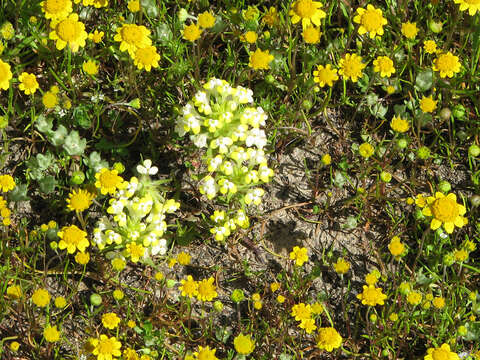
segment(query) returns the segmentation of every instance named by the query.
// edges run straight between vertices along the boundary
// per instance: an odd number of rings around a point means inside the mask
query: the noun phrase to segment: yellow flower
[[[278,295],[276,299],[278,303],[282,304],[285,300],[285,297],[281,295]]]
[[[455,250],[453,256],[454,254],[454,257],[455,261],[459,262],[463,262],[467,260],[468,260],[469,253],[466,250],[462,249],[458,249],[460,250]]]
[[[391,313],[389,316],[389,321],[390,319],[393,323],[394,322],[398,320],[398,314],[396,313]]]
[[[7,90],[10,86],[10,80],[12,77],[12,73],[10,70],[10,65],[0,60],[0,89]]]
[[[193,278],[191,275],[188,275],[186,280],[184,279],[180,280],[181,285],[179,288],[180,291],[182,296],[187,296],[191,298],[198,295],[198,284]]]
[[[198,15],[198,25],[204,29],[211,28],[214,26],[215,22],[215,18],[210,12],[206,11]]]
[[[9,347],[12,352],[17,352],[19,350],[20,344],[18,342],[14,341],[11,343],[10,343]]]
[[[255,343],[253,339],[252,341],[251,335],[247,335],[239,334],[238,336],[234,338],[234,345],[235,349],[239,354],[246,355],[252,353],[255,347]]]
[[[316,302],[311,305],[312,314],[320,314],[324,311],[324,307],[321,303],[317,302]]]
[[[407,23],[402,23],[402,26],[401,31],[404,36],[409,39],[414,39],[416,36],[418,32],[418,27],[417,29],[416,23],[406,22]]]
[[[303,30],[312,24],[312,23],[317,26],[320,26],[320,20],[326,17],[326,13],[320,9],[323,6],[321,2],[309,0],[298,0],[293,3],[289,12],[293,24],[298,23],[301,19]]]
[[[399,237],[395,236],[391,239],[391,240],[388,246],[388,248],[391,254],[396,257],[400,256],[404,253],[405,249],[405,245],[401,242]]]
[[[407,302],[412,305],[417,305],[421,302],[422,298],[422,294],[420,292],[416,291],[412,291],[408,293],[407,298]]]
[[[362,143],[359,147],[359,152],[362,157],[367,158],[368,158],[373,155],[374,151],[374,147],[371,144],[367,143]]]
[[[14,299],[19,299],[23,295],[21,287],[18,285],[13,285],[8,287],[6,293],[9,298]]]
[[[201,346],[199,346],[198,351],[194,353],[195,359],[200,360],[218,360],[218,359],[215,355],[216,349],[210,349],[208,345],[204,348]]]
[[[10,22],[6,21],[8,22],[3,23],[3,24],[0,29],[0,33],[5,40],[11,40],[13,37],[15,33],[13,26]]]
[[[118,189],[122,189],[124,188],[129,184],[124,181],[122,177],[118,176],[118,171],[114,169],[115,170],[109,170],[106,168],[102,168],[95,176],[96,179],[95,186],[100,189],[101,193],[105,196],[108,192],[113,196]]]
[[[255,52],[251,53],[250,52],[249,61],[249,66],[255,70],[259,70],[261,69],[268,70],[269,68],[269,63],[273,60],[274,56],[269,54],[269,50],[262,51],[261,49],[257,48]]]
[[[360,35],[367,33],[369,33],[370,38],[374,39],[377,35],[381,37],[384,33],[383,26],[387,24],[387,20],[383,17],[382,10],[376,8],[370,4],[368,4],[367,9],[361,8],[357,8],[357,15],[353,19],[354,23],[361,24],[358,31]]]
[[[470,16],[474,16],[477,12],[480,12],[480,0],[454,0],[454,3],[459,4],[460,4],[460,11],[464,11],[468,10]]]
[[[58,103],[58,99],[57,94],[53,92],[51,90],[46,92],[45,92],[42,98],[42,102],[44,106],[48,109],[50,108],[54,108]]]
[[[121,343],[114,337],[109,338],[107,335],[101,334],[99,339],[92,339],[91,344],[93,348],[92,354],[97,356],[97,360],[112,360],[113,357],[117,357],[121,356]]]
[[[160,55],[158,54],[155,46],[145,46],[147,47],[137,49],[133,58],[134,62],[138,69],[144,69],[149,72],[153,66],[153,68],[158,68],[159,66]]]
[[[0,175],[0,190],[3,192],[7,192],[14,189],[16,185],[16,184],[12,176],[7,174],[8,175]]]
[[[113,269],[117,271],[121,271],[126,267],[126,263],[124,259],[120,257],[117,257],[113,259],[112,258],[111,262]]]
[[[139,360],[139,357],[135,350],[131,348],[126,348],[123,352],[123,359],[126,360]]]
[[[41,288],[36,290],[35,290],[31,297],[32,301],[36,306],[41,307],[46,307],[49,303],[51,299],[49,292],[45,289]]]
[[[62,50],[68,45],[72,52],[77,52],[80,47],[84,47],[87,39],[88,35],[85,30],[85,26],[82,22],[78,21],[78,15],[72,12],[68,17],[61,20],[57,19],[52,20],[50,27],[54,30],[49,33],[49,38],[56,41],[56,47],[58,50]]]
[[[351,54],[347,53],[339,62],[339,68],[340,66],[339,74],[343,76],[346,80],[350,79],[354,82],[358,82],[356,81],[363,76],[362,70],[367,66],[362,61],[362,57],[356,54]]]
[[[65,225],[56,235],[61,239],[58,244],[58,247],[62,250],[66,248],[68,253],[73,254],[77,249],[82,252],[85,252],[86,248],[89,246],[89,242],[86,237],[88,233],[78,228],[75,224],[67,227]]]
[[[184,266],[189,265],[191,260],[191,255],[190,255],[187,253],[182,251],[177,255],[177,259],[180,264]]]
[[[443,227],[447,233],[451,234],[456,226],[461,228],[467,223],[467,219],[463,216],[466,212],[466,208],[462,205],[456,202],[457,199],[455,194],[450,193],[446,196],[440,192],[436,192],[435,197],[428,197],[426,201],[427,204],[422,211],[423,215],[433,217],[430,226],[431,230],[435,230],[443,225]]]
[[[92,60],[88,60],[82,64],[82,67],[83,71],[89,75],[93,76],[97,74],[98,72],[98,66],[96,62]]]
[[[92,202],[95,197],[95,195],[85,190],[79,189],[81,190],[74,190],[69,193],[69,197],[66,201],[68,205],[67,204],[67,208],[72,211],[77,211],[81,212],[89,208]]]
[[[134,242],[131,242],[126,245],[126,252],[130,257],[132,262],[136,263],[137,262],[142,258],[145,256],[145,249],[142,244],[138,244]]]
[[[458,355],[450,350],[450,346],[449,345],[444,343],[438,348],[429,348],[427,351],[427,355],[425,355],[424,360],[458,360],[460,359]]]
[[[402,133],[407,132],[410,126],[408,120],[404,119],[403,119],[399,116],[394,116],[391,121],[390,125],[393,130],[399,133]]]
[[[89,39],[95,43],[100,43],[102,40],[104,36],[104,33],[105,32],[96,30],[92,33],[88,34],[88,39]]]
[[[453,77],[456,73],[460,72],[461,66],[460,62],[458,57],[454,55],[449,51],[448,52],[439,54],[435,60],[434,58],[433,65],[433,71],[439,71],[441,78],[449,77],[449,78]]]
[[[329,352],[333,351],[333,349],[339,348],[341,345],[343,340],[339,333],[332,327],[323,327],[319,329],[317,338],[316,339],[318,348],[325,350]]]
[[[357,295],[357,298],[361,301],[363,305],[373,306],[380,305],[384,305],[384,301],[387,297],[387,295],[383,294],[381,288],[377,288],[373,285],[363,285],[363,291],[362,293]]]
[[[308,261],[308,252],[307,248],[303,247],[301,248],[297,246],[295,246],[289,255],[291,260],[295,260],[295,265],[297,266],[301,266],[306,262]]]
[[[48,326],[44,328],[43,335],[46,341],[49,342],[55,342],[59,340],[60,338],[60,333],[57,329],[57,326]]]
[[[351,264],[342,257],[337,260],[337,261],[334,265],[334,270],[339,274],[343,274],[347,273],[351,266]]]
[[[114,329],[117,327],[120,322],[120,318],[115,313],[111,312],[110,313],[106,313],[102,315],[102,323],[104,327],[110,329]]]
[[[378,275],[379,275],[378,271],[374,271],[369,273],[365,276],[365,281],[367,285],[374,285],[377,283],[378,279]]]
[[[281,284],[277,282],[274,282],[270,284],[270,290],[273,292],[271,293],[275,292],[280,289],[281,285]]]
[[[90,254],[87,252],[77,252],[77,254],[75,256],[75,260],[78,264],[82,265],[86,265],[89,262],[90,258]]]
[[[138,0],[130,0],[127,5],[128,9],[132,12],[136,12],[140,11],[141,7],[140,1]]]
[[[196,24],[190,24],[192,25],[185,26],[182,33],[183,39],[193,42],[197,40],[201,35],[203,30]]]
[[[390,85],[388,86],[387,86],[386,90],[389,95],[393,94],[393,92],[394,94],[396,90],[394,86]]]
[[[313,26],[308,26],[310,27],[305,28],[302,33],[302,36],[305,42],[311,44],[316,44],[320,41],[320,37],[321,33],[319,29]]]
[[[375,72],[379,72],[381,77],[385,77],[389,78],[396,71],[393,62],[389,57],[385,56],[378,56],[374,61],[373,63]]]
[[[331,87],[333,86],[333,82],[338,80],[337,70],[336,69],[332,69],[330,64],[325,65],[327,66],[319,65],[317,66],[317,70],[313,72],[314,78],[314,82],[319,84],[320,87],[325,87],[323,86],[327,85]]]
[[[436,41],[430,40],[425,40],[424,43],[423,47],[426,53],[432,54],[436,52],[437,50],[437,46],[435,42]]]
[[[298,325],[300,328],[305,330],[307,334],[311,334],[313,331],[317,329],[317,327],[313,318],[309,318],[307,319],[300,320],[302,321]]]
[[[146,27],[142,25],[130,24],[123,24],[121,28],[116,29],[117,33],[114,37],[114,41],[120,42],[120,51],[128,51],[130,56],[134,57],[136,50],[142,48],[146,47],[151,45],[151,39],[149,38],[150,32]]]
[[[327,154],[322,155],[321,160],[322,164],[326,166],[330,165],[332,160],[331,155],[327,153]]]
[[[41,9],[45,14],[45,18],[48,19],[64,18],[68,16],[72,11],[72,4],[71,0],[45,0],[40,3]]]
[[[291,316],[294,317],[296,321],[300,321],[311,318],[312,310],[311,311],[311,306],[310,304],[298,303],[300,304],[296,304],[292,307]]]
[[[214,279],[215,278],[211,277],[207,280],[208,279],[203,279],[202,281],[198,282],[198,292],[197,299],[201,300],[202,301],[210,301],[218,296],[217,292],[216,291],[216,286],[212,283],[214,283]]]
[[[265,24],[266,24],[271,27],[275,25],[278,21],[278,13],[276,8],[272,6],[268,10],[264,15],[262,19],[262,23]]]
[[[119,301],[123,299],[124,297],[124,292],[122,291],[123,290],[117,289],[113,291],[113,296],[115,300]]]
[[[39,87],[37,80],[35,75],[26,72],[22,72],[18,79],[20,82],[19,89],[23,91],[27,95],[34,94]]]
[[[63,309],[67,304],[66,300],[63,296],[59,296],[55,298],[54,304],[56,308]]]
[[[433,100],[433,96],[425,97],[424,95],[420,101],[420,106],[421,110],[425,113],[429,113],[433,112],[436,109],[437,105],[437,101],[435,100]]]
[[[445,305],[445,299],[442,297],[435,297],[432,301],[433,306],[438,309],[442,309]]]
[[[250,6],[250,4],[246,10],[242,10],[242,17],[247,21],[253,21],[257,20],[260,14],[260,13],[257,7],[255,6]]]
[[[246,33],[240,36],[240,41],[245,42],[247,42],[251,44],[255,43],[258,37],[256,33],[253,31],[247,31]]]

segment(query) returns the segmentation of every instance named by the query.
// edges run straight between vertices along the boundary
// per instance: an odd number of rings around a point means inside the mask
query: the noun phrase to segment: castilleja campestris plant
[[[267,140],[263,127],[268,116],[261,107],[255,107],[253,103],[252,90],[240,86],[234,87],[224,80],[212,78],[194,95],[193,99],[184,106],[177,120],[175,130],[181,136],[188,134],[196,147],[205,149],[205,153],[202,159],[206,172],[199,174],[199,191],[210,200],[218,197],[229,205],[229,209],[225,211],[216,211],[210,218],[213,224],[211,231],[217,241],[223,241],[238,226],[245,228],[249,226],[247,207],[252,205],[259,206],[265,191],[259,186],[270,181],[273,176],[273,170],[268,167],[264,150]]]
[[[111,197],[107,210],[108,216],[104,216],[99,220],[95,229],[93,241],[99,249],[109,248],[113,250],[122,251],[124,256],[135,262],[152,255],[165,255],[167,248],[169,235],[166,220],[167,214],[173,213],[178,209],[180,204],[176,200],[166,198],[165,193],[162,189],[163,180],[152,180],[149,175],[154,175],[158,172],[158,168],[152,165],[151,160],[144,160],[142,164],[137,166],[138,177],[133,177],[122,185]]]

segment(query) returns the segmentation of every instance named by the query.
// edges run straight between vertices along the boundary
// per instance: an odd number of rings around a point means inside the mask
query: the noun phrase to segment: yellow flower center
[[[114,343],[112,340],[114,339],[107,339],[100,340],[97,348],[98,350],[98,354],[107,355],[112,354],[114,350]]]
[[[443,54],[438,57],[436,63],[436,67],[441,71],[449,71],[454,68],[455,68],[456,64],[456,57],[453,55],[449,53],[445,54]]]
[[[157,53],[156,52],[155,47],[145,47],[147,48],[142,48],[137,50],[135,55],[135,59],[139,62],[143,64],[153,64],[156,58]]]
[[[7,68],[8,70],[7,66],[2,65],[4,64],[0,64],[0,80],[3,80],[8,78],[8,73]]]
[[[459,214],[458,204],[453,200],[447,197],[444,197],[439,199],[435,200],[431,207],[432,214],[435,218],[443,223],[448,222],[453,222]]]
[[[130,25],[128,26],[124,26],[121,31],[121,35],[123,40],[128,43],[130,44],[134,44],[140,41],[142,37],[142,33],[139,27],[135,25]]]
[[[35,76],[31,75],[29,75],[24,77],[22,82],[27,89],[31,89],[36,87],[36,80]]]
[[[365,300],[367,304],[377,303],[376,302],[376,300],[378,296],[376,288],[367,288],[369,289],[365,289],[363,293],[363,300]]]
[[[214,359],[215,355],[211,353],[212,352],[208,349],[201,349],[203,350],[199,351],[198,356],[197,355],[198,360],[210,360]]]
[[[100,175],[99,179],[102,186],[103,187],[108,189],[117,187],[120,181],[120,177],[111,171],[105,171]]]
[[[312,18],[316,11],[316,8],[312,0],[300,0],[296,2],[294,9],[295,13],[302,18]]]
[[[51,14],[56,14],[66,9],[68,3],[64,0],[46,0],[44,4],[45,10],[47,12]]]
[[[195,281],[187,281],[189,280],[185,281],[183,285],[182,286],[183,291],[188,295],[189,294],[194,294],[196,290],[197,286],[197,285]]]
[[[77,245],[84,239],[85,235],[85,233],[80,229],[76,227],[69,227],[64,230],[63,241],[68,244],[72,244]]]
[[[444,349],[440,349],[435,349],[432,353],[432,359],[435,360],[448,360],[450,357],[450,352]]]
[[[377,30],[382,27],[382,16],[381,12],[371,9],[365,11],[361,18],[361,23],[369,33]]]
[[[71,19],[66,19],[62,21],[57,25],[56,32],[59,38],[64,41],[69,42],[76,40],[79,36],[80,30],[78,26],[80,24],[76,21]]]

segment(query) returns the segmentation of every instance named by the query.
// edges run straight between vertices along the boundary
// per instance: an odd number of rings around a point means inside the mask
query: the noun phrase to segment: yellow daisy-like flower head
[[[37,80],[35,75],[26,72],[22,72],[22,74],[18,78],[20,82],[19,89],[23,91],[27,95],[29,95],[34,94],[39,87]]]
[[[273,55],[270,55],[269,50],[262,51],[261,49],[257,48],[255,52],[251,53],[250,52],[249,62],[249,66],[255,70],[261,70],[259,69],[268,70],[269,68],[269,63],[274,59]]]
[[[45,15],[45,19],[53,19],[64,18],[68,16],[72,11],[72,4],[71,0],[45,0],[40,3],[41,8]]]
[[[310,26],[306,28],[302,31],[302,36],[305,42],[309,44],[316,44],[320,41],[320,37],[321,33],[318,27]]]
[[[53,108],[58,104],[58,99],[57,94],[51,91],[46,91],[48,92],[45,92],[42,98],[42,102],[44,106],[48,109]]]
[[[158,54],[155,46],[145,46],[147,47],[137,49],[134,56],[134,63],[139,70],[144,69],[148,72],[151,71],[151,68],[158,68],[159,66],[160,55]]]
[[[206,346],[205,348],[201,346],[199,346],[198,351],[193,354],[197,360],[218,360],[218,359],[215,355],[216,349],[210,349],[209,346]]]
[[[393,256],[398,257],[402,255],[404,253],[405,249],[405,245],[403,244],[398,236],[394,236],[391,240],[388,246],[388,248],[390,252]]]
[[[340,60],[339,65],[340,69],[339,74],[343,76],[346,80],[350,79],[354,82],[357,82],[360,77],[364,76],[362,70],[367,66],[362,61],[362,57],[356,54],[350,54],[348,53]]]
[[[359,154],[366,159],[370,157],[374,154],[375,149],[374,148],[371,144],[365,142],[360,145],[358,151],[359,149]]]
[[[94,42],[95,43],[100,43],[102,40],[104,36],[104,33],[105,32],[96,30],[92,33],[88,34],[88,39]]]
[[[342,338],[335,328],[331,327],[323,327],[318,329],[318,333],[317,340],[316,338],[318,348],[325,350],[329,352],[333,351],[335,349],[340,347],[342,343]]]
[[[437,46],[435,42],[436,41],[430,40],[425,40],[424,43],[423,47],[426,53],[432,54],[436,52],[437,50]]]
[[[279,19],[277,9],[273,6],[269,8],[264,15],[262,19],[262,23],[267,25],[271,27],[278,23]]]
[[[75,256],[75,260],[78,264],[82,265],[86,265],[90,260],[90,254],[87,252],[77,252],[77,253]]]
[[[198,295],[198,284],[193,278],[191,275],[188,275],[186,280],[184,279],[180,280],[181,285],[179,288],[180,291],[182,296],[187,296],[191,298]]]
[[[190,24],[192,25],[185,26],[183,30],[182,35],[183,39],[188,40],[186,41],[194,42],[198,39],[199,39],[203,31],[197,24]]]
[[[142,258],[145,256],[145,249],[142,244],[138,244],[134,242],[133,242],[126,244],[126,249],[125,251],[127,256],[130,256],[132,262],[136,263],[137,262]]]
[[[36,290],[35,290],[31,297],[32,301],[36,306],[41,307],[45,307],[50,303],[51,297],[49,293],[46,289],[40,288]]]
[[[46,328],[45,326],[43,333],[44,337],[47,342],[56,342],[60,340],[60,333],[57,329],[57,326],[47,326]]]
[[[102,323],[105,328],[111,329],[115,329],[118,325],[120,323],[120,319],[117,315],[116,313],[110,312],[111,313],[106,313],[102,315]]]
[[[110,170],[106,168],[102,168],[95,176],[96,179],[95,186],[100,189],[101,193],[104,195],[108,194],[114,195],[117,189],[123,189],[129,184],[123,180],[123,178],[118,175],[118,171],[114,169],[115,170]]]
[[[444,343],[438,348],[430,348],[427,350],[427,354],[424,358],[424,360],[459,360],[460,358],[456,353],[452,352],[449,345]]]
[[[255,341],[253,340],[252,339],[250,335],[246,335],[240,334],[238,336],[234,338],[234,345],[235,349],[239,354],[246,355],[252,353],[255,347]]]
[[[69,199],[66,200],[67,204],[67,208],[72,211],[77,211],[81,212],[89,208],[92,202],[95,197],[95,195],[85,190],[79,189],[81,190],[73,190],[69,195]]]
[[[407,132],[410,126],[408,120],[404,119],[403,119],[399,116],[394,116],[391,121],[390,125],[393,130],[399,133],[402,133]]]
[[[298,23],[301,19],[303,29],[310,27],[312,23],[317,26],[320,26],[321,19],[326,18],[326,13],[320,8],[323,6],[321,2],[309,0],[298,0],[293,3],[289,12],[293,24]]]
[[[66,248],[69,254],[73,254],[77,249],[82,252],[85,252],[86,248],[90,245],[87,238],[87,233],[79,228],[75,225],[70,225],[62,228],[56,235],[61,239],[58,244],[58,247],[62,250]]]
[[[311,306],[310,304],[298,303],[300,304],[296,304],[292,307],[291,316],[294,317],[296,321],[300,321],[311,318],[312,310],[311,311]]]
[[[21,287],[18,285],[12,285],[8,287],[6,293],[9,298],[14,299],[19,299],[23,294]]]
[[[418,27],[417,29],[416,23],[406,22],[407,23],[402,23],[401,31],[404,36],[409,39],[412,40],[415,38],[418,32]]]
[[[426,201],[427,205],[422,210],[423,215],[432,217],[430,228],[433,230],[439,229],[443,224],[443,227],[447,233],[451,234],[456,226],[460,228],[464,226],[467,222],[467,219],[463,216],[466,212],[465,206],[457,203],[457,199],[455,194],[451,193],[445,196],[442,192],[436,192],[435,197],[428,197]]]
[[[456,73],[460,72],[461,66],[460,62],[458,57],[454,55],[449,51],[448,52],[439,54],[435,60],[434,58],[433,65],[433,70],[440,72],[440,78],[450,77],[449,78],[453,77]]]
[[[323,86],[327,85],[331,87],[333,86],[333,82],[338,80],[339,78],[337,74],[337,70],[332,68],[330,64],[326,64],[325,66],[321,65],[317,65],[317,70],[313,72],[314,78],[314,82],[318,84],[321,87],[325,87]]]
[[[132,12],[136,12],[140,11],[141,7],[140,1],[138,0],[130,0],[127,5],[128,9]]]
[[[97,356],[97,360],[111,360],[115,357],[121,356],[121,343],[114,337],[109,338],[107,335],[102,334],[99,339],[92,339],[91,344],[93,348],[92,353],[93,355]]]
[[[151,32],[146,27],[142,25],[130,24],[123,24],[121,28],[116,29],[117,33],[114,37],[114,41],[120,42],[120,51],[128,51],[130,56],[134,57],[135,53],[137,49],[146,47],[151,45],[151,40],[149,36]]]
[[[82,22],[78,21],[78,14],[72,13],[68,17],[61,20],[57,19],[53,20],[50,25],[53,30],[49,33],[49,38],[56,41],[56,47],[58,50],[62,50],[68,45],[72,52],[77,52],[80,47],[84,47],[87,39],[88,35],[85,30],[85,26]]]
[[[424,95],[420,101],[420,109],[425,113],[431,113],[436,109],[437,105],[437,101],[435,100],[433,100],[433,96],[425,97]]]
[[[385,56],[378,56],[374,61],[373,63],[375,72],[380,73],[380,76],[389,78],[396,71],[393,62],[389,57]]]
[[[384,301],[387,297],[387,295],[383,294],[381,288],[377,288],[373,285],[363,285],[363,291],[362,293],[357,295],[357,298],[361,301],[363,305],[373,306],[380,305],[384,305]]]
[[[354,23],[361,24],[358,31],[360,35],[368,33],[371,39],[375,38],[377,36],[382,36],[384,33],[383,26],[387,24],[387,20],[383,17],[382,10],[376,8],[370,4],[366,8],[368,9],[360,8],[357,9],[357,15],[353,19]]]
[[[301,249],[299,246],[295,246],[289,255],[291,260],[294,260],[296,266],[301,266],[306,262],[308,261],[308,252],[307,248],[303,247]]]
[[[344,274],[348,272],[351,266],[351,264],[346,260],[342,257],[337,260],[337,262],[332,266],[334,266],[334,270],[339,274]]]
[[[468,10],[468,12],[470,16],[474,16],[477,12],[480,12],[480,0],[454,0],[454,3],[459,4],[460,4],[460,11],[464,11]]]
[[[253,31],[247,31],[247,32],[241,35],[240,37],[240,41],[245,42],[252,44],[256,42],[258,38],[258,35]]]
[[[218,295],[216,291],[216,287],[214,284],[214,279],[215,278],[211,277],[208,279],[203,279],[202,281],[198,282],[198,293],[197,298],[202,301],[210,301],[218,296]]]
[[[82,64],[82,67],[83,71],[89,75],[93,76],[97,74],[98,72],[98,65],[95,61],[91,60],[88,60]]]
[[[12,74],[10,65],[0,60],[0,89],[6,90],[8,89],[10,85],[10,81],[12,77]]]
[[[14,189],[16,185],[16,184],[12,176],[7,174],[5,175],[0,175],[0,190],[3,192],[7,192]],[[4,201],[2,197],[2,199],[2,204]]]
[[[215,18],[210,12],[206,11],[198,15],[198,25],[204,29],[211,28],[214,26],[215,22]]]

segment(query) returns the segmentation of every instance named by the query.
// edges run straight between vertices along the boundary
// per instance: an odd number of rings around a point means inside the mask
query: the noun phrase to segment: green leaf
[[[84,164],[91,169],[96,173],[97,172],[101,169],[109,166],[108,162],[107,162],[103,160],[98,152],[95,151],[91,153],[87,159],[84,159]]]
[[[421,72],[417,75],[415,85],[416,83],[416,87],[421,91],[424,92],[430,89],[433,85],[433,70],[429,69],[426,70]]]
[[[27,185],[25,184],[17,184],[15,188],[11,191],[9,192],[8,197],[10,201],[18,202],[21,201],[27,201],[31,199],[27,196]]]
[[[53,132],[49,139],[51,143],[55,146],[61,146],[65,141],[65,139],[68,133],[67,129],[62,125],[60,125],[57,130]]]
[[[53,121],[54,120],[46,118],[44,115],[39,115],[36,119],[35,124],[35,128],[42,133],[49,135],[52,133]]]
[[[141,0],[141,6],[143,10],[147,15],[148,16],[152,18],[156,18],[158,15],[158,9],[154,0]]]
[[[69,155],[82,155],[84,152],[86,147],[86,143],[87,143],[86,139],[81,139],[77,131],[73,131],[65,138],[65,142],[62,147],[66,150]]]
[[[78,107],[74,109],[73,114],[73,118],[76,124],[77,124],[83,128],[86,129],[90,128],[92,123],[87,110],[85,107]]]
[[[42,192],[46,194],[48,194],[54,191],[57,184],[57,181],[56,181],[54,176],[50,175],[49,175],[39,180],[40,190]]]
[[[48,168],[52,163],[54,161],[54,157],[53,154],[49,153],[44,154],[46,155],[41,154],[37,154],[36,158],[36,162],[38,166],[39,169],[43,171],[44,170],[48,169]]]

